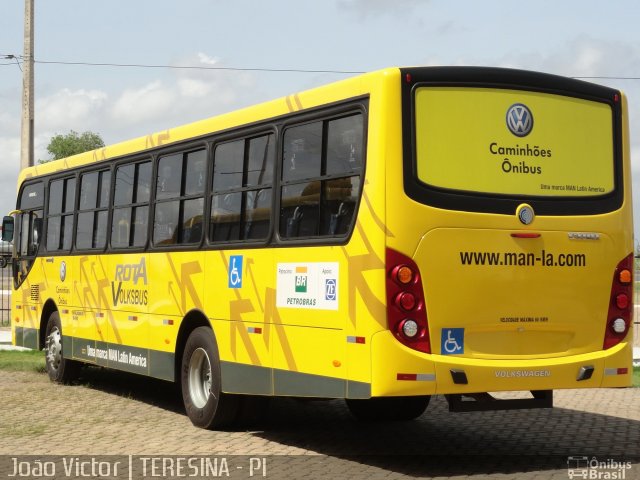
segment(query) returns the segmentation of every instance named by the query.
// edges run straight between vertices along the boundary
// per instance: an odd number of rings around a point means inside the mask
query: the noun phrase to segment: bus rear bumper
[[[398,342],[389,331],[375,334],[372,341],[372,396],[387,396],[453,394],[507,391],[537,391],[559,389],[613,387],[629,387],[632,382],[632,348],[630,342],[623,342],[607,350],[583,354],[552,358],[511,360],[498,360],[463,357],[448,355],[427,354],[410,349]]]

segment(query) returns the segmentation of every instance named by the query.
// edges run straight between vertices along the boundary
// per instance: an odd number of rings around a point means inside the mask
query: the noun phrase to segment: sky
[[[444,65],[477,65],[527,69],[574,77],[613,77],[591,81],[623,90],[629,97],[635,228],[640,233],[640,9],[638,0],[531,0],[525,3],[502,0],[254,0],[111,0],[104,2],[81,0],[35,0],[35,160],[49,158],[45,148],[53,135],[90,130],[99,133],[108,145],[353,76],[349,73],[271,72],[262,69],[306,70],[339,72],[370,71],[391,66]],[[0,0],[0,205],[7,212],[14,208],[20,156],[22,73],[15,61],[1,57],[23,55],[24,0]],[[59,62],[218,67],[234,68],[239,70],[215,70],[64,65]]]

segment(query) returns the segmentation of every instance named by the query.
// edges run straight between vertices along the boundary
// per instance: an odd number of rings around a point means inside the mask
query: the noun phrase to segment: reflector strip
[[[406,381],[435,381],[436,377],[435,374],[417,374],[401,373],[397,373],[397,380]]]
[[[604,372],[604,374],[608,376],[619,375],[624,375],[628,374],[628,368],[606,368]]]
[[[367,342],[366,341],[365,337],[349,336],[347,336],[347,342],[349,343],[364,344]]]
[[[174,323],[175,322],[171,319],[163,319],[163,325],[173,325]]]
[[[262,332],[262,328],[260,327],[248,327],[248,333],[261,334]]]

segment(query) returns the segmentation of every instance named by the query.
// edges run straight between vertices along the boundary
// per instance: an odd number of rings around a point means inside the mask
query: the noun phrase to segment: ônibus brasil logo
[[[523,137],[529,134],[533,127],[533,116],[529,108],[523,104],[517,103],[509,107],[506,116],[506,122],[509,129],[515,136]]]

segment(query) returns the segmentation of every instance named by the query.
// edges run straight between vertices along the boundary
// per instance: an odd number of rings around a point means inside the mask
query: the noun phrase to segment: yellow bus
[[[14,240],[12,328],[15,345],[44,350],[49,378],[64,384],[77,378],[84,363],[155,377],[180,384],[188,417],[197,427],[220,428],[256,416],[270,396],[344,398],[356,418],[376,420],[409,419],[422,415],[432,395],[445,394],[452,411],[551,407],[553,389],[630,386],[632,373],[632,205],[627,102],[621,91],[564,77],[518,70],[471,67],[389,68],[113,146],[25,169],[20,175],[16,210],[3,220],[3,236]],[[521,391],[497,401],[491,392]]]

